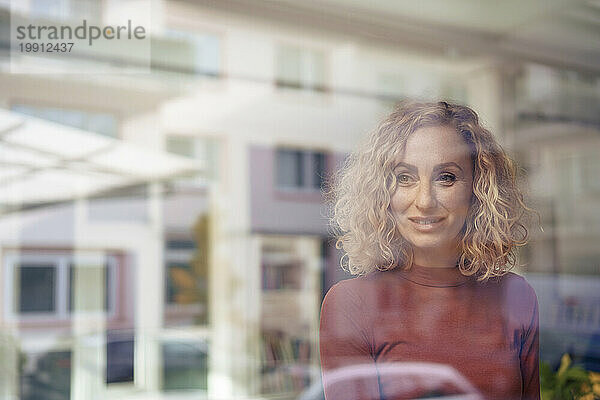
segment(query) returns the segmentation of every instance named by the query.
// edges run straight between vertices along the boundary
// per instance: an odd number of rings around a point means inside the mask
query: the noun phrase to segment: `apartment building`
[[[249,2],[228,2],[225,7],[206,2],[155,0],[137,6],[151,5],[152,25],[150,71],[144,74],[105,74],[11,74],[6,41],[0,80],[0,123],[17,118],[20,124],[37,124],[40,133],[73,128],[86,147],[85,137],[102,140],[113,150],[102,163],[91,154],[69,157],[32,150],[27,168],[37,179],[19,178],[27,190],[18,193],[8,185],[0,217],[0,249],[2,260],[1,351],[11,365],[0,373],[3,394],[34,399],[42,390],[57,399],[142,398],[162,394],[176,398],[205,395],[209,398],[295,398],[319,382],[318,322],[321,297],[332,284],[345,277],[327,220],[328,210],[321,191],[327,179],[398,99],[447,99],[472,105],[506,148],[528,169],[522,182],[544,218],[544,232],[533,232],[534,242],[521,254],[540,296],[542,326],[549,331],[573,327],[587,338],[600,330],[594,288],[598,288],[598,201],[595,186],[600,79],[597,73],[579,64],[570,67],[479,51],[466,54],[452,47],[442,51],[430,43],[396,40],[349,31],[342,25],[326,28],[317,23],[297,24],[299,10],[288,8],[268,14],[258,2],[254,13]],[[103,15],[103,7],[119,7],[112,2],[90,2],[86,8],[64,0],[61,14],[32,0],[18,12],[46,19],[81,18]],[[3,130],[0,139],[7,166],[19,142]],[[554,357],[571,343],[549,334],[545,351]],[[40,196],[40,187],[57,189],[51,171],[69,172],[54,196]],[[592,359],[592,339],[575,351]],[[99,64],[115,62],[103,53],[93,60]],[[94,172],[111,175],[106,186]],[[7,26],[9,10],[3,9],[2,26]],[[58,164],[42,163],[56,155]],[[81,192],[81,183],[95,183]],[[77,60],[66,64],[77,71]],[[365,21],[364,32],[375,29]],[[71,176],[86,170],[90,175]],[[135,14],[135,7],[121,11]]]

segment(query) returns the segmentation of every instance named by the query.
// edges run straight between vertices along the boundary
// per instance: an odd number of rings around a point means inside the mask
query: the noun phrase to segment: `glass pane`
[[[106,332],[106,383],[133,382],[134,378],[134,333],[131,331],[109,331]]]
[[[220,42],[218,37],[210,35],[200,35],[192,37],[196,45],[196,70],[202,74],[213,75],[218,75],[220,71],[220,48],[219,44]]]
[[[277,49],[277,61],[276,59],[277,68],[276,72],[277,76],[276,80],[278,85],[281,86],[300,87],[302,80],[302,58],[301,49],[287,46],[283,46]]]
[[[325,170],[325,154],[321,153],[312,153],[313,173],[313,187],[321,189],[323,186],[326,171]]]
[[[325,86],[325,77],[326,73],[325,58],[323,52],[290,46],[281,46],[277,49],[276,70],[276,82],[278,86],[298,88],[306,88],[318,90],[323,90]]]
[[[539,231],[534,214],[527,225],[532,240],[522,251],[522,272],[538,293],[542,341],[541,360],[556,367],[567,351],[576,365],[600,371],[600,75],[594,65],[599,47],[577,54],[577,38],[531,51],[548,65],[529,65],[523,53],[497,64],[485,61],[494,53],[494,35],[466,40],[447,50],[424,49],[419,38],[384,37],[366,26],[387,18],[379,9],[356,18],[356,10],[340,1],[334,9],[348,23],[314,31],[302,15],[323,19],[311,6],[275,21],[282,9],[267,11],[265,3],[248,13],[239,12],[253,2],[231,1],[233,10],[214,2],[135,0],[1,0],[0,30],[10,27],[10,5],[44,18],[94,16],[112,25],[112,15],[135,25],[159,21],[162,29],[152,31],[151,73],[129,73],[144,60],[134,41],[131,54],[116,54],[97,41],[82,58],[58,57],[52,64],[40,64],[34,54],[0,58],[2,73],[3,105],[13,111],[0,110],[0,238],[3,296],[0,314],[0,397],[55,400],[72,399],[156,399],[160,398],[319,399],[319,308],[330,286],[351,276],[339,266],[344,250],[336,248],[337,226],[329,226],[330,205],[319,202],[325,174],[345,165],[344,159],[381,121],[386,107],[399,100],[441,100],[448,97],[470,104],[506,150],[519,152],[519,183],[540,213],[544,232]],[[559,13],[592,17],[592,0],[585,0],[556,11],[545,23],[560,22]],[[108,74],[53,74],[55,66],[77,71],[80,64],[106,64]],[[76,269],[74,253],[111,254]],[[68,141],[69,126],[94,132]],[[465,30],[487,23],[462,14]],[[488,186],[488,196],[498,194],[497,207],[506,206],[504,192]],[[447,29],[417,18],[407,26]],[[518,21],[507,21],[503,13],[489,17],[497,23],[519,25]],[[48,74],[27,74],[28,67],[48,66]],[[213,353],[207,366],[203,341],[209,339]],[[470,324],[456,326],[457,338],[469,333]],[[119,137],[123,141],[112,148],[105,137]],[[555,53],[569,43],[569,57]],[[32,128],[29,115],[45,119]],[[513,16],[526,18],[531,6]],[[492,47],[468,48],[483,41]],[[388,163],[377,156],[376,168]],[[187,393],[161,393],[162,389]]]
[[[310,267],[310,263],[320,258],[321,242],[298,237],[263,236],[260,248],[260,255],[263,277],[260,301],[260,330],[259,345],[261,366],[260,371],[260,392],[264,395],[275,395],[288,394],[290,398],[300,398],[321,399],[320,386],[314,381],[315,371],[313,367],[317,358],[314,336],[317,327],[313,312],[318,306],[318,299],[320,290],[319,273]]]
[[[199,33],[170,29],[165,31],[167,38],[157,38],[155,45],[155,58],[161,62],[163,67],[178,67],[183,69],[188,72],[195,72],[202,75],[217,76],[220,72],[221,65],[220,40],[218,36],[204,33]],[[164,44],[160,43],[166,40]]]
[[[192,250],[196,248],[196,244],[193,240],[179,239],[168,239],[166,245],[168,250],[169,249],[177,250],[186,249],[192,249]]]
[[[189,74],[194,72],[195,52],[194,45],[188,40],[171,35],[163,37],[158,36],[152,39],[151,46],[151,68],[156,71],[168,71]]]
[[[170,262],[167,266],[167,296],[166,294],[167,303],[180,304],[188,304],[197,302],[198,298],[196,280],[191,271],[191,267],[188,263],[176,262]]]
[[[68,307],[69,311],[97,311],[101,310],[108,311],[112,300],[110,299],[111,287],[110,270],[106,265],[102,266],[75,266],[71,264],[69,267],[69,300]]]
[[[310,88],[318,90],[323,90],[325,85],[325,57],[323,53],[318,51],[305,51],[304,63],[303,68],[304,68],[303,79],[304,86]]]
[[[19,302],[18,309],[20,313],[54,312],[56,307],[55,289],[56,281],[56,269],[54,265],[48,264],[26,264],[24,263],[17,266],[16,270],[19,277]]]
[[[285,150],[277,150],[276,164],[277,184],[281,187],[302,187],[304,184],[304,174],[303,154],[301,151]]]
[[[165,240],[165,308],[164,321],[166,326],[179,326],[202,325],[208,323],[208,317],[209,245],[209,218],[207,214],[198,216],[191,227],[192,235],[183,237],[181,233],[175,234]]]
[[[43,353],[31,352],[21,353],[22,367],[22,373],[20,379],[20,399],[25,400],[40,400],[44,399],[61,400],[69,400],[71,388],[71,377],[72,355],[71,351],[50,351]]]
[[[163,390],[207,390],[207,346],[205,342],[183,341],[170,341],[162,344],[163,369]]]

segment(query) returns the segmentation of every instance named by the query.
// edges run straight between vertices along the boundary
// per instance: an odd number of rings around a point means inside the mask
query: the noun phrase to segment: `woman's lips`
[[[417,230],[427,232],[425,231],[430,231],[436,229],[444,219],[443,217],[412,217],[408,218],[413,224],[413,225]]]

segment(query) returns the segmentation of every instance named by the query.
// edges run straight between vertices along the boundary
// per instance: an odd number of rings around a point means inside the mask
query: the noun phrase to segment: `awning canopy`
[[[0,109],[0,206],[20,206],[40,204],[91,196],[108,190],[155,181],[161,181],[200,172],[202,168],[201,161],[142,148],[123,141],[103,136],[95,133]]]

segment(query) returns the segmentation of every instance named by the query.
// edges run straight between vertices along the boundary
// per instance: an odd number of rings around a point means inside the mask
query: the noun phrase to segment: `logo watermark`
[[[109,40],[115,39],[119,40],[124,39],[130,40],[135,39],[140,40],[146,38],[146,32],[143,26],[139,26],[132,27],[132,21],[128,20],[126,26],[119,26],[115,27],[108,25],[109,26],[100,27],[93,25],[88,26],[88,22],[84,19],[81,25],[74,27],[67,25],[56,26],[38,25],[30,24],[26,26],[21,25],[16,27],[17,33],[16,39],[22,41],[30,41],[45,40],[50,43],[57,40],[70,40],[74,39],[87,40],[89,45],[92,46],[94,41],[103,38]]]
[[[127,13],[112,11],[112,23],[107,21],[98,22],[98,18],[80,18],[76,15],[67,15],[66,18],[33,16],[32,11],[11,9],[11,56],[10,69],[12,73],[67,73],[112,72],[116,73],[131,72],[150,72],[150,26],[143,21],[149,21],[149,12],[150,0],[134,2],[137,7],[127,7]],[[100,4],[116,4],[102,1]]]

